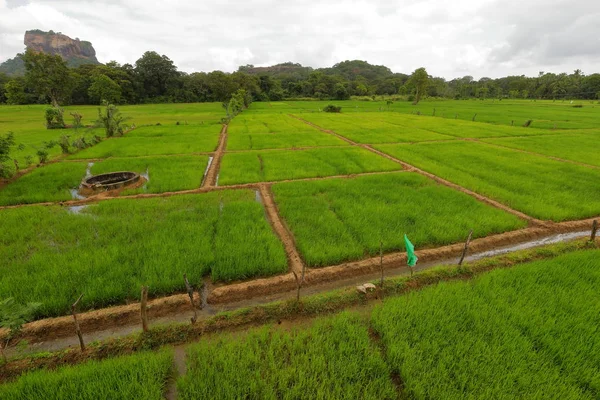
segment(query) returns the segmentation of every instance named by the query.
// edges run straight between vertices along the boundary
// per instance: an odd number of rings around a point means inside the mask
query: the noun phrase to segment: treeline
[[[388,67],[372,65],[363,61],[345,61],[328,68],[315,69],[292,63],[285,63],[269,67],[241,66],[235,73],[225,73],[220,71],[188,73],[181,72],[167,56],[151,51],[146,52],[133,64],[121,65],[114,61],[101,65],[87,64],[69,69],[59,56],[32,53],[28,51],[22,56],[29,68],[23,77],[10,77],[0,74],[0,103],[17,104],[55,103],[57,99],[52,97],[47,90],[40,90],[40,77],[32,78],[32,66],[42,65],[41,71],[47,75],[41,82],[46,83],[53,80],[60,82],[59,104],[100,104],[104,101],[115,104],[161,103],[182,102],[228,102],[238,90],[244,90],[251,101],[274,101],[292,98],[334,99],[341,100],[356,96],[406,96],[412,101],[416,97],[428,97],[462,99],[473,98],[568,99],[600,99],[600,74],[584,75],[579,69],[570,74],[557,74],[540,72],[537,77],[511,76],[496,79],[484,78],[477,80],[470,76],[449,80],[427,75],[427,81],[418,83],[407,74],[393,73]],[[50,64],[53,68],[45,68],[44,63]]]

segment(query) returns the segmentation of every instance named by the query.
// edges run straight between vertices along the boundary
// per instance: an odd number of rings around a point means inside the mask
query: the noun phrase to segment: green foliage
[[[341,175],[368,172],[401,170],[400,165],[361,148],[351,147],[343,147],[339,148],[319,148],[295,151],[261,151],[226,154],[222,160],[220,171],[219,184],[225,185],[232,184],[271,181]]]
[[[63,118],[64,111],[62,108],[53,106],[46,109],[45,113],[46,127],[48,129],[63,129],[66,127],[64,121],[64,116]]]
[[[319,320],[310,328],[289,332],[267,328],[253,331],[242,338],[229,336],[214,342],[202,341],[188,349],[188,366],[186,375],[177,381],[179,397],[183,399],[230,399],[241,398],[262,399],[293,398],[336,399],[396,399],[397,394],[391,381],[389,371],[376,346],[370,341],[367,327],[362,324],[356,315],[345,313],[333,318]]]
[[[11,160],[11,151],[15,144],[14,135],[12,132],[8,132],[6,135],[0,136],[0,178],[10,178],[13,173],[11,168],[6,163]]]
[[[20,331],[23,324],[31,320],[37,310],[41,305],[41,303],[35,303],[19,304],[11,297],[10,297],[0,301],[0,328],[8,329],[9,331],[4,343],[0,344],[0,348],[5,360],[4,349],[8,347],[10,340],[16,336]]]
[[[80,365],[64,367],[54,371],[43,370],[30,373],[20,377],[17,381],[0,386],[0,398],[7,400],[18,400],[25,399],[29,400],[74,399],[86,400],[107,399],[133,399],[156,400],[163,399],[163,394],[173,367],[173,355],[171,350],[162,350],[158,352],[141,353],[100,361],[90,361]]]
[[[101,74],[92,78],[92,83],[88,90],[90,100],[96,104],[108,103],[112,104],[121,102],[121,87],[109,77],[103,74]]]
[[[342,108],[341,106],[336,106],[332,104],[330,104],[323,108],[324,113],[325,112],[332,113],[340,113]]]
[[[73,82],[65,61],[58,55],[52,55],[41,52],[37,53],[29,49],[23,55],[26,71],[25,78],[28,84],[40,97],[49,98],[53,107],[58,107],[60,103],[69,99],[71,94]]]
[[[129,118],[124,117],[115,105],[109,103],[105,103],[105,107],[104,111],[100,108],[98,108],[98,120],[95,121],[95,127],[100,128],[101,126],[104,130],[107,138],[115,136],[122,136],[124,132],[125,128],[125,122]]]
[[[411,75],[408,84],[414,88],[415,97],[412,104],[414,105],[418,104],[421,99],[425,94],[429,83],[429,76],[425,68],[422,67],[415,70]]]
[[[600,255],[600,250],[588,250],[563,255],[551,260],[535,262],[518,266],[508,270],[497,270],[468,282],[444,283],[399,297],[387,300],[384,305],[375,310],[372,318],[374,327],[381,335],[390,367],[402,377],[407,397],[418,399],[453,399],[464,398],[466,392],[473,398],[500,399],[592,399],[600,396],[600,337],[596,334],[600,318],[600,306],[596,295],[600,277],[597,260]]]
[[[14,79],[7,82],[4,86],[6,99],[6,103],[10,105],[16,105],[27,104],[28,98],[25,92],[25,85],[22,79]]]
[[[11,261],[0,265],[0,298],[14,297],[16,301],[44,301],[36,317],[64,315],[80,292],[86,292],[80,303],[83,310],[124,303],[128,300],[139,299],[139,287],[144,284],[150,286],[150,296],[170,294],[186,290],[181,275],[186,272],[194,286],[209,274],[216,281],[225,281],[277,274],[287,271],[287,259],[281,243],[273,232],[254,191],[244,190],[135,200],[117,199],[93,204],[77,211],[58,206],[47,207],[35,206],[2,210],[2,229],[0,233],[0,259]],[[85,168],[84,164],[79,176],[83,176]]]
[[[480,237],[525,227],[526,223],[511,215],[477,201],[469,196],[437,184],[429,179],[413,173],[400,173],[313,182],[292,182],[273,185],[273,190],[279,210],[292,232],[303,258],[309,266],[326,266],[378,254],[381,240],[385,252],[404,251],[403,236],[406,232],[417,248],[441,246],[462,241],[470,230],[474,229],[474,237]]]

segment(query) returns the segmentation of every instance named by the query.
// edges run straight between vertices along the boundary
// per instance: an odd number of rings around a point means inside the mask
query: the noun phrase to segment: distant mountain
[[[99,64],[97,59],[95,50],[90,42],[86,41],[81,41],[77,38],[73,39],[59,32],[56,33],[52,31],[46,32],[39,30],[26,31],[24,38],[24,43],[27,49],[54,55],[58,54],[65,60],[70,67],[76,67],[83,64]],[[23,75],[25,72],[24,63],[22,59],[22,54],[17,54],[15,57],[6,61],[0,65],[0,73],[4,73],[8,75]]]

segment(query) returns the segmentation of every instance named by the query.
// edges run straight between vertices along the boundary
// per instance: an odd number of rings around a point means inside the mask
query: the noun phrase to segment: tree
[[[173,61],[169,59],[166,55],[160,55],[153,51],[147,51],[135,62],[135,70],[142,85],[144,91],[145,97],[152,98],[166,95],[169,87],[179,75]]]
[[[10,105],[16,105],[27,104],[27,97],[25,91],[25,87],[24,82],[20,79],[14,79],[4,84],[5,91],[6,103]]]
[[[426,91],[428,86],[429,76],[425,68],[422,67],[415,70],[412,74],[409,80],[410,84],[414,85],[415,91],[415,98],[413,104],[414,105],[418,104],[421,98]]]
[[[119,103],[121,98],[121,89],[119,85],[109,77],[103,74],[101,74],[92,78],[92,83],[89,88],[88,92],[90,99],[98,104],[102,104],[103,102],[114,103]]]
[[[15,145],[14,136],[12,132],[8,132],[5,136],[0,136],[0,178],[9,178],[12,174],[11,169],[5,163],[10,160],[10,153],[13,146]]]
[[[49,98],[51,103],[54,107],[58,107],[60,103],[69,100],[72,89],[72,77],[65,61],[58,55],[53,55],[42,53],[37,53],[28,48],[23,57],[26,69],[25,78],[27,83],[40,97]]]
[[[8,335],[7,335],[5,343],[0,346],[0,350],[5,361],[7,360],[4,351],[8,346],[10,342],[20,331],[23,324],[32,319],[36,311],[41,305],[41,303],[28,303],[25,305],[15,302],[13,298],[9,298],[0,301],[0,327],[10,330]]]

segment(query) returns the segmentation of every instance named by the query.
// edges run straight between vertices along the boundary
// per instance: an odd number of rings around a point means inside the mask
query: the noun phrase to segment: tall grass
[[[600,190],[598,184],[600,180],[600,170],[561,162],[538,156],[495,147],[480,143],[459,141],[455,142],[418,144],[409,146],[405,145],[378,145],[378,149],[434,174],[479,193],[488,196],[524,213],[537,218],[559,221],[592,217],[600,215]]]
[[[382,240],[385,252],[404,251],[403,234],[407,233],[418,248],[439,246],[464,240],[470,229],[474,229],[474,238],[524,227],[526,223],[511,215],[477,201],[469,196],[439,185],[415,173],[404,173],[380,175],[325,181],[280,183],[272,187],[280,211],[293,233],[302,256],[310,266],[323,266],[377,254]]]
[[[213,342],[202,341],[188,349],[188,371],[178,382],[178,395],[183,399],[352,399],[396,399],[397,395],[391,382],[388,369],[376,346],[370,341],[367,328],[352,314],[344,313],[333,318],[318,320],[312,328],[288,332],[272,329],[254,330],[243,338],[229,336]]]
[[[87,163],[64,162],[51,164],[38,168],[0,189],[0,205],[6,205],[25,204],[55,201],[63,201],[72,199],[70,189],[77,189],[85,175]]]
[[[231,184],[317,177],[352,174],[365,172],[388,171],[398,170],[403,168],[398,164],[361,148],[351,147],[353,148],[329,148],[292,151],[262,151],[226,154],[222,160],[219,181],[221,185]]]
[[[109,399],[113,400],[122,399],[133,399],[156,400],[163,399],[163,395],[172,367],[172,352],[164,350],[156,353],[143,353],[100,361],[90,361],[81,365],[64,367],[56,371],[38,371],[27,374],[12,383],[0,385],[0,398],[7,400],[58,400],[71,399],[86,400]]]
[[[600,157],[598,154],[600,148],[598,144],[600,140],[600,133],[592,133],[567,134],[539,137],[500,138],[494,139],[486,139],[485,142],[546,155],[557,157],[568,160],[600,166]]]
[[[268,113],[268,117],[252,112],[252,108],[241,114],[232,120],[228,128],[228,132],[232,135],[244,134],[281,133],[293,133],[298,134],[309,133],[317,133],[318,130],[298,120],[287,115],[283,114],[276,110]]]
[[[346,146],[350,144],[332,135],[316,131],[314,132],[299,133],[297,132],[249,134],[233,134],[228,137],[227,146],[227,150],[256,150],[286,148],[311,147],[328,146]]]
[[[473,282],[445,283],[387,301],[373,313],[372,321],[376,330],[381,334],[391,368],[402,377],[408,396],[418,399],[434,398],[439,399],[477,398],[512,399],[516,398],[539,399],[591,399],[600,396],[600,338],[597,334],[597,328],[600,323],[600,305],[596,295],[600,277],[597,261],[600,251],[592,250],[567,254],[552,260],[529,263],[507,270],[498,270],[482,276]]]
[[[158,156],[154,157],[126,158],[111,158],[94,164],[91,169],[91,173],[95,175],[98,174],[119,171],[133,171],[142,174],[148,173],[149,179],[143,187],[137,189],[127,190],[123,194],[144,193],[158,193],[191,189],[200,187],[207,164],[208,160],[208,156]]]
[[[91,205],[75,214],[66,208],[33,206],[19,209],[2,210],[2,227],[0,235],[0,298],[13,297],[21,302],[43,302],[37,317],[62,315],[68,312],[70,304],[83,292],[82,310],[123,303],[128,299],[138,299],[141,284],[149,285],[152,297],[184,290],[182,274],[186,273],[193,284],[198,285],[203,277],[211,273],[214,280],[240,279],[286,271],[287,263],[283,246],[273,232],[253,191],[230,191],[224,192],[161,198],[126,200],[110,200]]]

